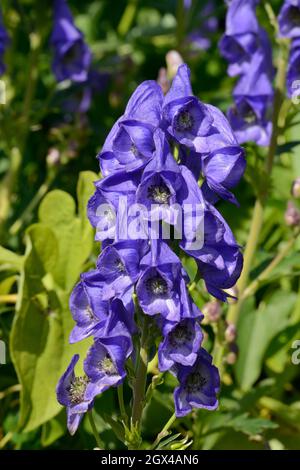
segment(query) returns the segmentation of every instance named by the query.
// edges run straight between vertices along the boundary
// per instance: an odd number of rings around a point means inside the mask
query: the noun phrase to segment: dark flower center
[[[77,59],[79,50],[78,45],[76,42],[72,47],[71,46],[65,54],[64,53],[63,61],[65,65],[67,65],[71,64]]]
[[[72,380],[68,391],[69,391],[69,395],[71,403],[75,405],[80,403],[84,400],[84,396],[86,388],[88,381],[87,377],[81,377],[83,376],[79,377],[76,377]]]
[[[196,372],[191,373],[188,378],[185,387],[188,393],[194,393],[200,391],[204,386],[207,382],[207,378],[203,377],[199,371],[194,371]]]
[[[190,112],[186,110],[182,110],[176,117],[175,126],[178,131],[184,131],[189,130],[193,127],[194,121],[194,119]]]
[[[286,19],[289,24],[293,27],[295,27],[300,26],[300,10],[298,7],[294,6],[290,6],[289,10],[288,11]]]
[[[115,375],[117,374],[117,370],[114,363],[109,355],[108,354],[100,361],[99,366],[99,368],[107,375]]]
[[[148,198],[155,202],[155,203],[162,204],[168,204],[169,200],[171,194],[169,188],[163,183],[159,184],[161,185],[153,185],[148,188]]]
[[[95,316],[93,311],[90,305],[87,305],[85,309],[85,312],[89,318],[91,320],[95,319]]]
[[[253,110],[249,107],[250,108],[247,108],[245,113],[243,114],[243,118],[246,123],[251,124],[257,121],[257,117]]]
[[[171,332],[169,336],[169,340],[171,345],[174,347],[184,344],[186,342],[190,342],[192,339],[192,333],[189,328],[185,325],[180,325],[180,324],[174,328]]]
[[[115,264],[116,269],[121,273],[125,273],[126,271],[125,266],[121,259],[119,258],[120,259],[116,259],[114,264]]]
[[[168,291],[168,287],[166,282],[162,277],[158,276],[151,278],[149,278],[146,282],[146,288],[153,294],[157,296],[166,294]]]
[[[139,154],[139,152],[136,145],[133,142],[130,147],[130,151],[132,152],[135,157],[137,157]]]

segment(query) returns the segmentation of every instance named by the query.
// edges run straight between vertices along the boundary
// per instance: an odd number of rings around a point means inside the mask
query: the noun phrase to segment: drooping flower
[[[272,62],[272,47],[266,32],[261,28],[256,17],[257,0],[232,0],[228,6],[226,32],[220,42],[220,48],[221,52],[230,64],[228,71],[230,75],[242,74],[233,92],[234,104],[229,110],[228,115],[229,121],[239,143],[253,141],[262,146],[269,145],[272,129],[273,86],[274,70]]]
[[[53,19],[54,23],[50,41],[54,51],[53,70],[58,82],[69,79],[75,82],[84,82],[88,79],[88,75],[91,62],[91,53],[89,48],[85,42],[82,34],[75,25],[73,19],[72,15],[68,6],[66,0],[54,0],[54,12]]]
[[[137,88],[131,97],[126,107],[124,115],[117,121],[108,135],[101,151],[98,156],[100,163],[102,173],[105,177],[119,170],[133,170],[137,168],[142,167],[151,159],[154,149],[153,134],[154,130],[159,126],[161,119],[161,108],[163,100],[163,94],[160,86],[154,81],[145,81]]]
[[[186,65],[184,64],[179,67],[176,75],[172,83],[171,87],[164,100],[163,111],[164,125],[169,135],[177,142],[188,147],[193,148],[196,139],[207,134],[212,124],[212,118],[207,107],[196,98],[193,94],[190,82],[190,72]]]
[[[185,318],[177,323],[166,322],[163,327],[163,340],[159,347],[158,351],[159,367],[160,371],[166,371],[171,369],[175,363],[187,366],[192,366],[197,358],[197,353],[200,347],[203,337],[203,335],[199,323],[199,319]]]
[[[191,366],[175,366],[176,375],[179,381],[179,386],[174,390],[175,412],[177,417],[181,417],[185,416],[192,411],[192,408],[203,408],[209,410],[215,410],[218,406],[218,400],[216,394],[218,393],[220,386],[220,379],[218,370],[212,363],[212,358],[202,347],[198,353],[197,361]]]
[[[2,75],[3,74],[5,70],[5,66],[3,62],[3,58],[7,45],[9,42],[9,38],[3,23],[2,14],[0,10],[0,75]]]
[[[79,355],[74,355],[67,369],[60,379],[56,389],[57,399],[60,404],[66,407],[67,411],[67,426],[71,435],[74,435],[85,412],[87,412],[93,405],[92,400],[88,400],[85,395],[88,382],[88,378],[85,376],[76,377],[74,371],[75,366],[79,359]]]
[[[219,45],[221,53],[229,63],[228,73],[231,76],[246,72],[249,68],[252,56],[259,46],[259,36],[261,31],[256,16],[256,6],[258,2],[257,0],[232,0],[229,4],[226,20],[226,30],[221,40]]]
[[[208,204],[204,214],[204,224],[203,243],[200,249],[195,249],[193,245],[193,240],[183,240],[180,244],[182,249],[196,260],[201,276],[204,280],[209,293],[222,301],[226,301],[228,295],[224,290],[228,289],[234,285],[240,276],[243,264],[243,258],[240,249],[228,225],[218,211],[212,205]]]
[[[298,38],[292,41],[291,49],[289,59],[287,74],[287,85],[288,95],[291,99],[295,93],[299,97],[300,83],[300,33]]]
[[[300,37],[300,0],[284,0],[284,3],[280,11],[278,18],[279,27],[280,35],[283,37],[292,38],[292,39]]]

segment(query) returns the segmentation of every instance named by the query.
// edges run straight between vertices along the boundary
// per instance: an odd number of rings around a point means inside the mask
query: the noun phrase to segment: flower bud
[[[291,191],[292,196],[297,199],[299,199],[300,197],[300,177],[297,178],[297,179],[293,181]]]
[[[167,69],[164,67],[163,67],[159,69],[158,75],[157,82],[161,87],[164,94],[166,94],[169,90],[170,86],[170,82],[167,75]]]
[[[237,332],[236,327],[233,323],[229,323],[225,331],[225,339],[227,343],[232,343],[236,340]]]
[[[166,61],[167,65],[168,75],[171,79],[176,75],[178,67],[183,64],[183,60],[181,56],[177,51],[173,50],[170,50],[166,55]]]
[[[47,163],[48,166],[51,167],[59,165],[61,156],[59,150],[55,148],[50,148],[47,155],[46,159]]]
[[[221,313],[221,307],[218,301],[212,301],[205,304],[202,310],[204,315],[205,315],[207,322],[211,323],[216,322],[220,319]]]
[[[228,353],[225,359],[227,363],[227,364],[232,365],[234,365],[236,363],[237,359],[237,354],[234,352],[232,351]]]
[[[286,224],[291,227],[300,225],[300,212],[292,201],[288,201],[287,208],[284,216]]]

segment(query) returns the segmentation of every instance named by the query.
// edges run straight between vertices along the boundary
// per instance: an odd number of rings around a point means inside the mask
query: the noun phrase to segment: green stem
[[[300,233],[300,231],[297,231],[294,236],[276,256],[270,263],[262,272],[244,291],[243,296],[243,300],[248,297],[254,294],[258,288],[261,283],[262,282],[267,279],[270,274],[287,255],[291,249],[294,245]]]
[[[140,348],[139,355],[137,372],[133,392],[133,398],[132,419],[133,425],[137,425],[138,428],[140,428],[142,414],[143,410],[146,385],[147,374],[148,358],[147,343],[148,335],[148,321],[143,314],[143,319],[141,343]]]
[[[48,173],[47,177],[44,183],[40,187],[24,211],[18,219],[14,222],[9,231],[9,233],[13,235],[17,234],[25,222],[28,221],[32,213],[35,209],[41,200],[48,191],[55,177],[55,173],[51,172],[52,173]]]
[[[276,80],[276,86],[273,110],[272,129],[271,139],[265,164],[266,184],[263,193],[259,195],[255,203],[248,240],[245,251],[244,258],[244,265],[243,270],[237,285],[239,298],[237,302],[229,307],[227,318],[228,323],[237,323],[244,299],[243,295],[247,285],[254,258],[258,244],[260,234],[263,223],[264,213],[264,208],[266,204],[268,196],[269,178],[270,178],[276,153],[277,145],[281,130],[278,125],[280,111],[284,100],[285,88],[285,80],[287,53],[285,41],[282,40],[280,49],[281,55],[278,61],[278,68]]]
[[[175,413],[170,417],[170,418],[163,428],[157,436],[153,444],[151,445],[150,450],[154,450],[156,447],[164,437],[166,437],[169,433],[170,428],[172,427],[176,420],[177,419]]]
[[[121,384],[117,389],[118,396],[119,406],[120,411],[122,420],[123,420],[126,425],[128,424],[128,418],[125,407],[124,401],[123,388],[123,384]]]
[[[136,13],[138,2],[138,0],[130,0],[132,1],[128,2],[120,21],[117,30],[120,36],[125,37],[128,32],[130,29]]]
[[[91,409],[88,413],[87,412],[88,416],[92,431],[95,438],[95,440],[99,449],[104,450],[105,447],[102,441],[101,440],[96,427],[92,412],[92,410]]]

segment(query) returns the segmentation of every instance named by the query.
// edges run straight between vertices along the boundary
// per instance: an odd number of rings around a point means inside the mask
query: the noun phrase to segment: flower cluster
[[[160,87],[155,81],[144,81],[131,96],[124,113],[111,130],[98,157],[103,177],[95,183],[96,190],[88,204],[88,216],[92,225],[97,228],[96,239],[101,239],[103,250],[98,259],[96,269],[83,274],[71,295],[70,308],[76,324],[71,334],[70,342],[76,342],[93,335],[94,342],[84,362],[85,377],[77,378],[73,375],[76,356],[58,384],[57,393],[59,402],[68,408],[69,430],[74,433],[83,413],[91,407],[96,396],[110,387],[117,387],[126,377],[126,361],[130,356],[134,364],[137,356],[135,335],[140,336],[141,325],[147,320],[148,328],[159,328],[161,336],[158,352],[158,366],[162,372],[169,371],[177,377],[179,384],[174,393],[176,415],[181,418],[195,408],[215,409],[218,404],[216,394],[219,388],[218,369],[212,365],[212,358],[202,347],[203,334],[201,327],[202,314],[193,302],[188,289],[189,278],[177,254],[180,248],[195,259],[209,293],[224,302],[227,296],[225,291],[236,283],[242,269],[242,255],[229,227],[213,204],[220,198],[236,202],[230,189],[238,183],[245,169],[244,151],[237,143],[226,117],[216,108],[202,103],[192,92],[189,69],[184,63],[179,68],[168,93],[164,96]],[[137,204],[142,208],[143,230],[140,237],[130,238],[119,202],[125,196],[130,207]],[[171,209],[173,205],[181,206],[187,229],[178,243],[173,235],[168,242],[162,235],[162,226],[167,224],[175,229],[181,224],[177,213]],[[193,244],[201,225],[203,231],[201,244]],[[202,210],[200,220],[195,219],[195,208],[200,206]],[[150,221],[151,217],[159,222],[155,233]],[[130,222],[141,219],[133,212],[129,217]],[[102,235],[106,225],[106,238]],[[151,347],[157,342],[153,337]],[[99,210],[104,204],[106,211]]]
[[[102,87],[103,77],[91,67],[92,55],[89,47],[84,40],[82,32],[76,27],[70,10],[67,4],[66,0],[54,0],[53,21],[53,28],[50,41],[54,54],[52,69],[57,81],[60,82],[67,80],[71,81],[70,92],[70,97],[65,101],[64,106],[66,110],[72,112],[76,111],[80,112],[84,112],[88,110],[90,106],[93,92]]]
[[[300,0],[285,0],[278,17],[279,27],[281,37],[290,38],[292,41],[287,74],[287,84],[288,96],[292,97],[297,90],[299,95],[300,79]]]
[[[0,75],[2,75],[3,74],[5,70],[5,66],[3,62],[3,56],[5,52],[6,47],[8,43],[9,39],[2,20],[2,15],[0,10]]]
[[[272,84],[274,76],[274,70],[272,62],[272,50],[270,42],[265,30],[260,27],[256,15],[256,7],[260,0],[231,0],[228,4],[228,10],[226,20],[226,31],[221,40],[219,45],[221,53],[229,63],[228,72],[230,76],[241,75],[233,92],[234,104],[228,112],[228,117],[239,143],[253,141],[260,145],[264,146],[269,144],[272,128],[272,107],[274,94]]]

